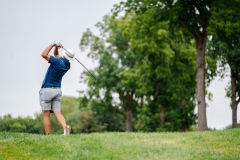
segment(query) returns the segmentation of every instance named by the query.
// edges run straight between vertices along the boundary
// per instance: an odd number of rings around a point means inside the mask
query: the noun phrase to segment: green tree
[[[25,132],[26,130],[26,126],[25,125],[18,122],[16,122],[12,124],[11,127],[10,131],[13,132]]]
[[[113,11],[115,14],[123,10],[127,12],[133,10],[138,14],[143,14],[150,10],[155,10],[159,17],[155,17],[156,20],[160,22],[165,20],[169,20],[170,29],[182,28],[185,34],[191,34],[195,41],[197,53],[196,60],[196,65],[197,72],[196,76],[197,84],[197,94],[198,116],[198,130],[200,131],[207,130],[206,108],[205,91],[205,49],[208,35],[207,30],[208,25],[209,27],[209,20],[211,16],[211,10],[213,6],[213,2],[218,2],[215,0],[207,0],[199,1],[191,0],[187,1],[183,0],[128,0],[125,2],[120,2],[120,5],[116,5]]]
[[[105,126],[104,131],[108,131],[113,132],[111,131],[120,132],[126,131],[125,117],[123,115],[109,110],[108,107],[104,106],[103,106],[103,104],[96,103],[92,104],[92,110],[94,114],[97,119],[98,123]]]
[[[7,115],[2,116],[4,117],[0,117],[0,131],[10,131],[10,127],[13,122],[13,119],[11,114],[7,114]]]
[[[158,22],[153,18],[155,14],[153,9],[148,15],[136,15],[132,13],[123,18],[105,17],[104,23],[98,23],[97,25],[101,32],[100,37],[95,36],[88,30],[84,34],[81,40],[81,47],[85,49],[90,48],[89,55],[92,59],[99,60],[99,67],[94,71],[97,76],[98,82],[95,86],[89,84],[88,94],[91,101],[94,101],[105,108],[104,111],[114,111],[125,116],[126,127],[126,131],[132,131],[132,124],[140,131],[155,131],[164,129],[173,131],[180,130],[188,130],[190,125],[194,124],[195,120],[195,116],[193,112],[194,108],[195,86],[195,61],[194,63],[195,51],[190,39],[184,38],[182,31],[179,30],[172,33],[168,31],[168,22]],[[89,78],[85,77],[84,82]],[[145,23],[144,27],[141,23]]]
[[[74,133],[85,133],[100,132],[105,130],[106,125],[99,125],[98,122],[97,118],[94,115],[93,111],[89,110],[78,110],[71,114],[71,116],[69,116],[67,120],[72,127],[73,134]]]
[[[239,98],[240,90],[240,86],[239,82],[240,78],[240,74],[239,70],[240,64],[240,29],[239,31],[240,23],[240,15],[239,17],[240,9],[240,1],[234,0],[229,1],[219,1],[212,9],[212,15],[210,21],[210,26],[209,31],[213,36],[213,37],[209,46],[209,55],[218,60],[219,68],[223,68],[220,71],[221,77],[224,77],[226,70],[226,65],[228,65],[230,69],[231,84],[229,88],[227,88],[227,97],[231,98],[232,118],[232,128],[237,128],[237,108],[240,101],[240,96]]]
[[[14,118],[9,114],[2,117],[4,118],[1,118],[0,116],[0,131],[13,132],[31,133],[35,133],[37,134],[41,133],[41,129],[37,123],[36,119],[33,118],[28,116],[26,117],[20,117]]]
[[[99,61],[99,67],[96,69],[98,82],[95,86],[90,86],[88,93],[90,95],[90,99],[106,105],[102,105],[108,108],[105,110],[113,111],[125,117],[126,131],[133,131],[132,127],[133,119],[136,113],[136,109],[137,105],[135,91],[137,86],[135,82],[137,78],[134,72],[135,61],[134,60],[134,54],[128,48],[128,43],[129,41],[123,38],[119,29],[118,30],[119,20],[106,16],[104,19],[104,23],[98,23],[97,26],[101,32],[101,37],[94,36],[90,30],[87,30],[83,35],[80,45],[82,49],[90,48],[89,56]]]
[[[195,116],[193,112],[194,108],[195,90],[195,64],[194,60],[195,54],[195,50],[193,44],[190,40],[190,38],[185,38],[181,30],[176,30],[173,32],[169,32],[169,25],[167,21],[158,21],[158,13],[155,9],[150,9],[143,14],[139,13],[135,15],[132,11],[131,15],[125,16],[125,23],[121,27],[123,34],[130,39],[130,48],[135,51],[137,63],[138,64],[136,68],[138,76],[138,82],[137,80],[138,87],[136,93],[141,96],[141,103],[138,116],[138,129],[146,131],[155,131],[163,128],[174,131],[180,129],[185,130],[189,130],[189,125],[194,124]]]

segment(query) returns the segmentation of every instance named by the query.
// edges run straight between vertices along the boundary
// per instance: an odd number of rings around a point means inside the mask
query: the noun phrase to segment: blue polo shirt
[[[67,60],[63,58],[58,58],[51,55],[49,61],[50,65],[47,71],[44,79],[42,84],[42,88],[43,86],[54,87],[61,87],[61,84],[62,78],[66,72],[70,69],[70,62]]]

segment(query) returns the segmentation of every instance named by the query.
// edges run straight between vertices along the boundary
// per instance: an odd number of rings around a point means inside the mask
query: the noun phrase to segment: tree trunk
[[[238,103],[237,105],[236,94],[236,80],[231,74],[231,82],[232,94],[231,98],[232,104],[232,128],[237,128],[237,107]]]
[[[159,123],[159,128],[163,127],[163,126],[165,122],[165,110],[163,104],[161,108],[161,112],[160,115],[161,113],[160,125]]]
[[[205,92],[205,50],[207,37],[207,33],[203,31],[202,35],[200,36],[196,36],[194,37],[196,42],[197,54],[197,60],[196,58],[197,66],[197,96],[198,114],[198,131],[201,131],[208,130],[207,123],[206,109]]]
[[[165,110],[164,105],[161,105],[160,107],[161,111],[160,109],[160,115],[159,128],[162,128],[165,122]],[[157,98],[157,102],[160,102],[158,93],[159,93],[160,80],[158,80],[155,84],[155,90]]]
[[[127,110],[126,119],[126,132],[132,132],[132,113],[130,109]]]
[[[189,130],[189,123],[186,121],[185,121],[183,126],[183,130],[184,132],[188,132]],[[185,99],[181,98],[180,103],[183,108],[185,107]],[[184,116],[185,116],[185,115],[184,114]],[[187,115],[186,114],[186,116],[187,116]]]

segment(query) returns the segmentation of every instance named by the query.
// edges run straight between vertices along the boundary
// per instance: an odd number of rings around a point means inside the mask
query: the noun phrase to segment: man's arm
[[[45,60],[49,61],[50,57],[49,53],[50,51],[53,47],[52,43],[50,46],[49,46],[43,51],[41,55]]]
[[[60,42],[56,48],[55,46],[54,52],[54,56],[58,58],[60,58],[60,55],[58,49],[63,47],[61,43]]]

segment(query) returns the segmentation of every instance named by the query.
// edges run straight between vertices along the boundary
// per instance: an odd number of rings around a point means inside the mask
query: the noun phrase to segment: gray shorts
[[[46,111],[50,110],[52,112],[56,110],[56,111],[60,111],[61,107],[61,101],[62,93],[61,88],[41,88],[39,92],[39,97],[41,109],[44,111]]]

